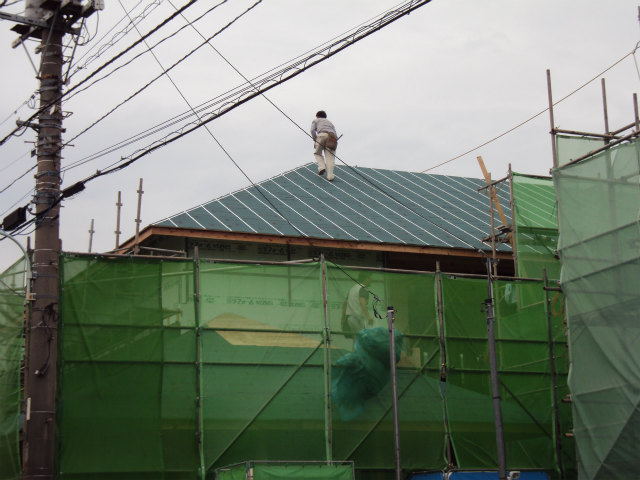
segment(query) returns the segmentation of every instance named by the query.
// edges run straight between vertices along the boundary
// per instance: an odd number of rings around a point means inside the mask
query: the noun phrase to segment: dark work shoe
[[[325,173],[325,169],[322,169],[318,171],[318,175],[323,175]]]

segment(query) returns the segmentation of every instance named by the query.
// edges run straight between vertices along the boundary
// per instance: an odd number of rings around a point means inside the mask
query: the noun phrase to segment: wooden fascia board
[[[226,240],[259,243],[265,243],[285,245],[295,245],[343,249],[424,254],[466,257],[475,257],[484,258],[482,254],[474,250],[440,247],[419,246],[382,243],[359,242],[342,240],[335,240],[305,237],[295,237],[211,230],[204,230],[172,227],[148,226],[139,235],[139,242],[142,243],[153,236],[184,237],[191,239]],[[512,254],[508,252],[497,252],[497,258],[512,260]],[[130,239],[122,245],[120,249],[133,248],[135,239]]]

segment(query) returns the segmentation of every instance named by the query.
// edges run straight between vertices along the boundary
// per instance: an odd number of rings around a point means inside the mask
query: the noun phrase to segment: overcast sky
[[[253,99],[209,124],[212,135],[202,128],[144,158],[124,170],[88,183],[85,191],[64,202],[61,217],[61,234],[64,251],[88,251],[90,219],[95,219],[94,252],[114,248],[117,192],[122,190],[122,241],[134,235],[138,181],[143,177],[142,227],[251,184],[229,157],[256,183],[312,161],[312,142],[299,127],[307,131],[316,111],[324,108],[342,136],[337,156],[348,165],[422,172],[455,157],[520,124],[547,107],[546,68],[551,70],[554,100],[558,100],[628,55],[605,74],[610,124],[614,129],[633,122],[633,93],[639,91],[640,77],[632,54],[640,37],[637,1],[625,0],[435,0],[265,94],[285,115],[263,98]],[[320,2],[293,0],[264,0],[211,42],[229,64],[207,44],[171,71],[170,77],[191,104],[200,105],[245,82],[229,63],[248,78],[260,75],[370,20],[401,3],[387,0],[327,0]],[[167,77],[162,78],[80,137],[63,152],[63,168],[190,109]],[[106,0],[106,10],[87,19],[91,40],[75,52],[70,88],[140,37],[137,31],[127,26],[122,5],[136,18],[148,4],[145,18],[136,25],[144,34],[188,1],[184,0]],[[496,141],[433,170],[428,173],[482,177],[475,157],[481,154],[494,179],[506,176],[509,163],[516,172],[547,175],[552,164],[549,118],[546,113]],[[63,110],[74,113],[64,121],[67,141],[163,71],[152,55],[148,53],[65,102]],[[16,36],[9,21],[0,21],[0,58],[2,62],[0,117],[0,137],[4,137],[15,125],[16,118],[26,119],[34,111],[25,106],[13,113],[39,86],[25,49],[10,47]],[[600,77],[555,107],[555,124],[563,129],[600,132],[604,130]],[[36,135],[29,131],[0,147],[0,190],[36,163],[28,154]],[[64,173],[63,188],[127,156],[177,128],[168,130]],[[204,40],[194,29],[188,27],[152,51],[166,69]],[[257,0],[230,0],[194,24],[198,31],[208,38]],[[35,181],[31,172],[0,195],[0,218],[29,201]],[[0,270],[20,255],[18,248],[7,241],[0,242]],[[187,19],[194,20],[216,3],[202,0],[185,11]],[[153,44],[186,24],[179,17],[148,40]],[[1,11],[20,14],[23,1]],[[36,66],[35,41],[26,45]],[[120,41],[106,49],[114,37]],[[144,43],[134,53],[145,51]]]

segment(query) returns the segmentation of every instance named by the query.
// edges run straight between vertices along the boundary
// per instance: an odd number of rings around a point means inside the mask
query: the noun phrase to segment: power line
[[[208,126],[204,126],[206,130],[212,138],[218,145],[236,167],[257,190],[269,204],[277,214],[281,216],[288,224],[303,236],[307,236],[291,223],[264,194],[247,174],[232,157],[225,147],[220,142],[209,128]],[[151,48],[148,47],[150,52],[162,70],[189,108],[197,115],[193,107],[180,89],[171,77]],[[121,0],[119,0],[120,5],[124,9]],[[187,24],[195,28],[191,22]],[[213,9],[206,12],[207,13]],[[202,16],[198,18],[199,20]],[[147,45],[145,40],[145,45]]]
[[[35,101],[37,94],[37,90],[35,90],[28,99],[24,101],[9,114],[5,119],[0,122],[0,125],[2,125],[12,118],[13,118],[13,116],[17,114],[20,109],[26,105],[29,105],[29,103],[33,103]],[[31,108],[35,108],[35,106]]]
[[[330,45],[325,56],[315,61],[306,64],[310,58],[306,59],[301,63],[295,64],[297,70],[287,78],[284,72],[279,72],[281,77],[277,82],[266,86],[261,90],[251,83],[255,92],[227,108],[205,120],[200,119],[194,109],[190,107],[194,114],[198,116],[199,123],[192,127],[161,143],[147,147],[139,154],[128,159],[124,158],[108,167],[107,170],[97,172],[93,175],[67,189],[72,191],[75,186],[82,186],[79,190],[84,189],[85,184],[97,178],[125,168],[144,156],[159,148],[166,145],[207,124],[216,118],[283,82],[298,75],[307,69],[334,55],[347,47],[387,25],[413,10],[430,2],[430,0],[426,0],[417,6],[410,2],[404,6],[408,9],[404,12],[397,11],[385,14],[372,29],[360,29],[361,35],[354,35],[350,42],[343,40]],[[435,226],[480,253],[485,254],[481,249],[475,247],[463,239],[449,231],[445,228],[420,214],[399,200],[362,174],[351,167],[339,157],[335,157],[367,182],[397,203]],[[285,217],[281,215],[285,220],[303,236],[303,232],[293,226]],[[287,116],[297,127],[308,135],[297,123]],[[59,198],[58,202],[67,196],[64,190]],[[258,0],[249,10],[262,1]],[[123,159],[127,161],[118,165]],[[242,171],[235,161],[233,163]],[[253,184],[252,180],[247,176],[248,180]],[[332,51],[332,47],[338,47]],[[232,161],[231,156],[227,154]]]
[[[92,62],[103,55],[111,48],[115,46],[120,40],[124,39],[130,30],[129,28],[144,20],[153,10],[161,4],[163,0],[154,0],[144,8],[142,12],[135,17],[122,29],[114,34],[108,42],[99,45],[106,37],[110,33],[128,16],[125,15],[117,22],[90,48],[76,61],[75,71],[71,72],[70,79],[81,70],[85,69]],[[99,44],[98,51],[90,56],[81,66],[76,66]],[[137,9],[144,0],[140,0],[129,12],[130,13]]]
[[[54,105],[75,90],[88,81],[109,65],[111,64],[141,43],[146,38],[147,38],[163,27],[184,11],[197,2],[197,0],[190,0],[187,4],[181,7],[179,11],[172,14],[138,40],[99,67],[77,84],[58,96],[46,105],[42,106],[30,117],[25,122],[30,122],[36,118],[47,109]],[[17,133],[22,127],[17,127],[0,141],[0,146],[7,142],[6,141]]]
[[[0,172],[4,171],[5,170],[13,165],[31,153],[32,152],[28,151],[19,156],[4,167],[0,168]]]
[[[188,58],[203,46],[207,42],[204,42],[189,52],[160,74],[156,76],[142,87],[137,90],[132,94],[73,137],[68,141],[70,142],[74,140],[91,129],[114,112],[120,107],[130,101],[145,90],[150,86]],[[207,39],[209,41],[224,31],[262,2],[262,0],[257,0],[252,6],[236,17],[230,22]],[[227,2],[229,0],[224,0],[209,10],[210,11]]]
[[[400,8],[390,12],[386,12],[369,25],[359,28],[354,32],[336,41],[287,67],[276,72],[267,77],[260,80],[260,85],[251,84],[254,93],[241,92],[240,97],[233,102],[229,98],[217,112],[207,112],[208,118],[197,122],[185,125],[181,129],[173,133],[173,138],[166,137],[162,142],[156,142],[143,149],[138,150],[128,157],[124,157],[108,166],[106,170],[98,171],[94,174],[64,190],[59,198],[62,199],[69,195],[64,192],[73,191],[76,186],[84,189],[85,184],[97,178],[125,168],[145,156],[160,148],[169,144],[198,129],[270,89],[298,75],[347,48],[422,6],[428,4],[431,0],[412,1],[403,4]],[[184,7],[169,17],[172,18],[184,11]]]
[[[147,146],[137,150],[127,157],[123,157],[118,161],[108,166],[106,170],[100,171],[91,177],[101,176],[122,169],[141,158],[189,134],[259,95],[293,78],[345,49],[424,5],[428,4],[432,0],[408,1],[400,8],[391,12],[387,12],[374,22],[326,46],[303,58],[292,63],[286,67],[268,75],[253,80],[248,86],[240,87],[238,91],[227,94],[221,98],[216,96],[216,104],[223,104],[217,108],[206,113],[205,119],[190,122],[173,132]],[[207,108],[211,101],[199,106],[198,114]],[[185,113],[180,116],[191,117],[191,113]],[[147,132],[153,129],[149,129],[143,133],[148,136]]]
[[[195,111],[184,112],[128,138],[124,139],[117,143],[77,160],[67,166],[62,170],[66,171],[102,157],[150,136],[190,118],[210,107],[224,102],[228,102],[236,96],[241,96],[248,91],[254,91],[258,88],[253,82],[257,83],[260,78],[265,78],[270,74],[281,72],[282,67],[292,64],[298,60],[306,61],[310,54],[316,53],[326,46],[330,48],[333,42],[339,41],[358,31],[362,27],[369,28],[368,23],[379,20],[389,13],[401,7],[405,3],[400,3],[388,10],[327,41],[320,45],[299,55],[288,61],[270,69],[262,74],[255,77],[251,80],[246,79],[213,45],[209,43],[212,49],[219,55],[245,80],[246,84],[238,86],[211,99],[197,106]],[[196,32],[203,38],[205,38],[195,27]],[[287,116],[284,112],[274,105],[283,115]],[[181,13],[186,22],[190,21]],[[270,101],[266,96],[262,95],[266,100]],[[306,133],[305,129],[300,130]]]
[[[483,147],[503,137],[545,113],[549,111],[549,107],[547,107],[511,128],[477,146],[458,155],[452,158],[422,171],[421,173],[427,172],[446,164],[458,159]],[[552,104],[555,106],[573,95],[594,81],[601,77],[602,75],[616,66],[628,57],[632,55],[635,61],[634,55],[640,46],[638,43],[633,50],[625,55],[601,72],[575,89],[571,92]]]
[[[437,227],[469,246],[475,249],[472,245],[444,228],[418,213],[414,210],[406,205],[402,202],[358,171],[346,163],[346,162],[336,155],[336,156],[343,164],[357,175],[397,203]],[[308,137],[312,136],[263,93],[262,96],[266,100],[301,131]],[[249,84],[251,83],[224,55],[211,44],[209,44],[212,49],[235,71]],[[237,164],[232,158],[231,160],[236,166],[257,190],[257,186],[254,183]],[[277,213],[303,236],[307,236],[291,224],[287,218],[276,209]],[[198,34],[204,38],[194,25],[191,26]],[[266,198],[266,196],[258,189],[259,192]],[[184,15],[181,16],[188,22]],[[171,0],[168,2],[173,6]],[[209,131],[208,127],[204,127]]]
[[[4,193],[4,192],[22,178],[28,174],[32,171],[37,167],[37,164],[31,167],[25,172],[16,178],[10,183],[6,186],[0,190],[0,194]]]
[[[340,157],[336,156],[344,165],[366,181],[368,183],[398,204],[402,206],[416,215],[424,219],[428,222],[475,250],[483,254],[485,253],[480,249],[472,245],[462,238],[417,212],[413,209],[395,197],[365,176],[353,168],[344,161]],[[114,166],[104,172],[97,172],[95,175],[84,181],[85,182],[98,177],[124,168],[138,159],[136,158],[120,166]],[[276,108],[302,131],[308,136],[311,136],[304,129],[272,102],[266,99]],[[256,186],[253,182],[225,150],[225,152],[236,166],[250,182],[254,187]],[[276,210],[282,217],[290,225],[303,236],[307,236],[305,234],[291,224],[288,219],[284,216],[276,209]],[[198,117],[202,126],[206,127],[206,123],[212,120],[202,121],[198,115]],[[226,61],[246,80],[246,78],[225,58]],[[259,95],[260,91],[247,80]],[[257,95],[253,95],[248,98],[253,98]],[[262,192],[258,189],[259,192],[266,198]],[[194,110],[194,114],[197,115],[197,114]],[[219,53],[215,48],[213,49]]]
[[[109,77],[119,70],[124,68],[151,51],[166,41],[172,38],[188,26],[182,26],[171,34],[158,41],[153,46],[149,46],[145,43],[147,49],[141,52],[103,76],[96,79],[88,85],[68,96],[65,101],[67,101],[90,88],[99,82]],[[206,11],[193,21],[198,21],[221,5],[223,3],[219,3]],[[137,31],[137,26],[133,26]]]

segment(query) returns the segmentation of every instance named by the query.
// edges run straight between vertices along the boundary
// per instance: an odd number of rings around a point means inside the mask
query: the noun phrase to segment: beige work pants
[[[328,133],[319,133],[316,138],[314,155],[318,165],[318,171],[326,170],[328,180],[333,180],[334,176],[335,150],[326,147],[326,142],[328,137]]]

